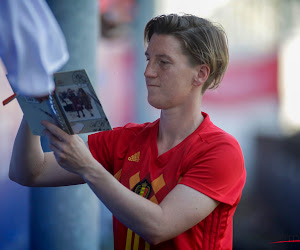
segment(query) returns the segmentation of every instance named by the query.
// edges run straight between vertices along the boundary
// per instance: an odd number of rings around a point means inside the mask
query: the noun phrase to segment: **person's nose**
[[[152,62],[150,61],[148,61],[144,74],[145,77],[148,78],[155,78],[157,76],[157,72]]]

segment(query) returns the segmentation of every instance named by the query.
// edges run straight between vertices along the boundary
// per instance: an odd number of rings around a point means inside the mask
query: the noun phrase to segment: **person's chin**
[[[160,101],[158,100],[153,99],[155,98],[149,98],[149,95],[148,97],[148,103],[153,107],[157,109],[162,109],[162,105]]]

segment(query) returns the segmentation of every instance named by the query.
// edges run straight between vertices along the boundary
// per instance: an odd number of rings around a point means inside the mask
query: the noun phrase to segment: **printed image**
[[[69,121],[69,122],[78,121],[82,121],[101,118],[101,116],[97,108],[96,103],[88,88],[86,84],[81,84],[79,85],[73,85],[63,86],[57,87],[56,93],[62,106],[65,113]]]

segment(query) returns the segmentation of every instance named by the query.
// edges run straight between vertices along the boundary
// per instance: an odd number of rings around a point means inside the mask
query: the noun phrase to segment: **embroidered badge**
[[[130,161],[139,162],[140,158],[140,152],[138,152],[132,155],[133,156],[128,157],[128,161]]]
[[[142,181],[141,181],[138,183],[136,185],[133,189],[133,191],[143,197],[148,199],[152,190],[151,184],[149,184],[149,183],[146,179]]]

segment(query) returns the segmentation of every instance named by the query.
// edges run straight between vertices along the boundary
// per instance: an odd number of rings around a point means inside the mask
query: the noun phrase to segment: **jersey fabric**
[[[157,139],[159,124],[159,119],[152,123],[138,124],[128,124],[124,127],[90,135],[88,141],[90,150],[93,156],[126,187],[155,203],[159,204],[172,189],[179,183],[190,187],[220,202],[216,209],[198,224],[174,238],[154,246],[150,245],[116,219],[113,217],[114,241],[115,249],[165,249],[232,249],[233,233],[233,215],[240,200],[246,177],[243,156],[240,146],[234,137],[214,125],[206,113],[202,113],[204,117],[203,121],[195,131],[179,144],[158,157]]]

